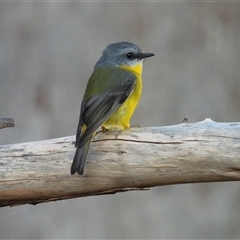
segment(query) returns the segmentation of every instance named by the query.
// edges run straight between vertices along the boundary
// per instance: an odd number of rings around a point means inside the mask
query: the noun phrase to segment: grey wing
[[[86,142],[101,125],[120,107],[131,94],[135,87],[136,79],[134,75],[130,75],[128,80],[124,83],[111,88],[103,93],[92,96],[87,102],[83,101],[81,108],[80,118],[76,136],[76,142],[74,146],[79,147]],[[86,129],[82,134],[82,126],[85,125]]]

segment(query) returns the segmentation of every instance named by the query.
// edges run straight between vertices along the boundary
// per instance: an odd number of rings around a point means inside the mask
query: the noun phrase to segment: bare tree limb
[[[120,133],[110,132],[98,134],[91,146],[84,176],[70,175],[70,167],[75,150],[74,145],[75,137],[73,136],[43,141],[8,145],[0,146],[0,206],[8,206],[29,203],[31,204],[92,195],[105,194],[138,189],[144,189],[156,186],[172,184],[224,181],[240,181],[240,123],[217,123],[207,119],[197,123],[184,123],[172,126],[148,128],[135,128]]]
[[[14,119],[12,118],[0,118],[0,129],[1,129],[9,127],[14,127],[15,125]]]

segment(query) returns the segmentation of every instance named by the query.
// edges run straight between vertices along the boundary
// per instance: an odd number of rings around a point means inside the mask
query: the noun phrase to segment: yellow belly
[[[142,80],[141,76],[142,70],[142,63],[140,63],[133,67],[121,67],[123,68],[134,73],[136,76],[136,84],[134,89],[132,93],[117,111],[102,125],[103,128],[108,130],[117,131],[128,129],[130,128],[130,120],[133,114],[140,99],[140,98],[142,91]]]

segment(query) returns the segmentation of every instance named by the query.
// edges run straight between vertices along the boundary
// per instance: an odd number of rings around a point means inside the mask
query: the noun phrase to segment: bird
[[[146,53],[142,52],[139,46],[129,42],[118,42],[109,45],[106,47],[101,56],[94,66],[94,70],[87,84],[81,105],[79,121],[76,134],[76,140],[75,144],[76,150],[71,167],[70,171],[72,175],[76,173],[83,176],[85,164],[93,137],[99,127],[101,127],[105,131],[120,131],[130,129],[130,120],[135,110],[140,98],[142,91],[142,68],[144,59],[155,55],[152,53]]]

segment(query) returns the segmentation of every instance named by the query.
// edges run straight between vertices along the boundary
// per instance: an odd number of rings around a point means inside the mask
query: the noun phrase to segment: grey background
[[[208,117],[216,121],[229,122],[240,121],[240,3],[197,3],[177,2],[133,2],[129,3],[113,2],[77,2],[73,3],[25,2],[0,3],[0,117],[14,117],[17,125],[13,128],[0,130],[0,144],[5,144],[61,137],[75,134],[78,121],[80,104],[88,79],[92,72],[94,64],[100,56],[103,49],[110,43],[121,41],[130,41],[136,43],[146,52],[154,52],[156,56],[145,61],[143,75],[144,84],[142,97],[131,124],[140,123],[145,126],[155,126],[179,124],[185,116],[192,122],[200,121]],[[0,238],[222,238],[240,238],[240,182],[230,182],[159,187],[147,191],[121,193],[114,195],[82,198],[42,204],[35,206],[26,205],[11,208],[7,207],[0,209]]]

